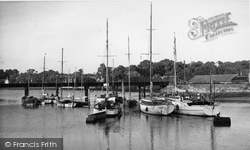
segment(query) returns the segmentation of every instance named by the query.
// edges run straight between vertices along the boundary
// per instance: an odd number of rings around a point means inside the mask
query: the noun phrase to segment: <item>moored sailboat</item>
[[[76,83],[76,70],[75,72],[75,76],[74,89],[74,98],[73,96],[74,100],[73,98],[74,107],[87,107],[89,106],[89,102],[85,100],[89,97],[83,96],[83,83],[82,85],[83,81],[83,74],[81,74],[81,95],[80,97],[76,97],[75,95],[76,95],[75,89]]]
[[[27,85],[26,89],[25,87],[25,91],[24,95],[21,99],[23,107],[24,106],[32,106],[32,107],[41,105],[41,100],[34,96],[29,95],[29,88],[30,80],[30,76],[28,76]]]
[[[128,38],[128,60],[129,64],[128,69],[128,74],[129,78],[128,76],[129,90],[129,96],[126,100],[128,104],[128,107],[133,107],[137,105],[137,100],[131,96],[130,85],[130,55],[129,40],[129,36]]]
[[[220,114],[221,108],[220,104],[213,101],[211,96],[212,94],[212,81],[211,70],[210,73],[210,96],[209,100],[204,96],[203,95],[199,95],[199,98],[194,100],[183,100],[181,96],[177,95],[176,94],[176,63],[177,59],[176,48],[176,39],[174,36],[174,59],[175,57],[174,66],[174,95],[167,97],[167,100],[169,100],[173,102],[175,106],[175,108],[174,112],[180,114],[190,115],[203,116],[217,116]]]
[[[151,2],[151,7],[150,24],[150,97],[144,98],[139,101],[140,109],[143,112],[148,114],[159,115],[167,115],[171,114],[174,110],[174,105],[171,103],[173,102],[167,102],[169,101],[158,99],[160,98],[154,97],[152,95],[152,89],[153,85],[152,78],[152,63],[151,65],[152,59],[152,4]]]
[[[107,60],[106,67],[106,93],[104,98],[104,94],[102,97],[96,97],[96,103],[94,105],[94,109],[93,114],[94,114],[101,111],[105,110],[107,116],[115,116],[120,114],[121,112],[121,110],[119,102],[117,102],[117,97],[111,94],[109,94],[109,83],[108,64],[108,56],[109,58],[108,49],[108,19],[107,22],[107,33],[106,50],[107,52],[106,57],[106,62]]]
[[[40,99],[42,104],[54,104],[54,103],[56,99],[56,97],[52,94],[50,97],[48,93],[46,93],[45,88],[45,84],[44,86],[45,82],[45,59],[46,53],[44,56],[43,70],[43,74],[42,85],[41,95]]]
[[[69,91],[69,73],[68,75],[68,96],[67,97],[63,97],[57,101],[56,102],[56,106],[58,107],[69,108],[73,108],[75,106],[74,99],[74,94],[72,97]]]

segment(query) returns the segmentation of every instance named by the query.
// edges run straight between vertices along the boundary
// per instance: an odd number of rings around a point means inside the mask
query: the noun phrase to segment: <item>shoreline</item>
[[[231,102],[234,103],[232,102],[246,103],[250,103],[250,97],[219,97],[221,98],[216,98],[215,101],[222,102]]]

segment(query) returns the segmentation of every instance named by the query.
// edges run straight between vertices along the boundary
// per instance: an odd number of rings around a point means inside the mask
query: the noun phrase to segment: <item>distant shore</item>
[[[250,97],[219,97],[221,98],[217,98],[216,101],[223,102],[237,102],[241,103],[245,102],[250,103]]]

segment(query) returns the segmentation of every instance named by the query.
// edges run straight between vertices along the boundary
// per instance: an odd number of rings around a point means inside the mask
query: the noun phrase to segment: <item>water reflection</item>
[[[122,116],[113,118],[107,118],[104,120],[95,124],[86,124],[85,120],[88,114],[89,109],[65,109],[48,106],[41,107],[38,109],[33,109],[15,105],[16,106],[1,106],[1,111],[5,111],[4,116],[1,116],[3,120],[1,128],[2,133],[0,133],[1,137],[5,137],[6,135],[14,137],[44,137],[62,137],[63,139],[65,149],[71,149],[72,147],[75,149],[131,149],[150,149],[154,150],[167,148],[172,149],[210,149],[214,150],[217,149],[217,140],[216,136],[218,131],[213,126],[212,118],[206,118],[191,116],[180,115],[162,116],[146,115],[148,114],[141,113],[136,109],[125,109]]]

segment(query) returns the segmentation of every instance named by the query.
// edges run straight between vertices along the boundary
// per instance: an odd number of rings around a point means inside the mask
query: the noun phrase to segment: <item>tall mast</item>
[[[152,87],[153,89],[152,85],[153,87],[152,82],[152,63],[151,65],[152,61],[152,2],[151,2],[150,17],[150,97],[152,97]]]
[[[69,88],[69,84],[70,72],[70,68],[68,71],[68,82],[67,80],[68,86],[68,97],[70,95]]]
[[[61,68],[61,80],[62,78],[61,83],[61,99],[63,96],[63,89],[62,91],[63,83],[63,61],[64,63],[63,58],[63,47],[62,50],[62,55]]]
[[[43,80],[42,85],[43,95],[45,92],[45,85],[44,87],[45,79],[45,58],[46,54],[45,52],[44,58],[43,71]]]
[[[83,81],[83,70],[82,68],[81,77],[81,100],[83,96],[82,94],[84,93],[82,93],[83,89],[82,91]]]
[[[185,65],[185,59],[184,61],[184,84],[186,84],[186,78],[185,67],[186,63]]]
[[[112,73],[112,90],[113,96],[115,94],[114,91],[114,60],[113,58],[113,62]]]
[[[128,77],[129,85],[129,99],[131,97],[130,84],[130,53],[129,40],[129,36],[128,38],[128,60],[129,64],[128,69],[128,73],[129,79]]]
[[[75,66],[75,70],[74,77],[75,75],[74,80],[74,87],[73,92],[74,98],[75,100],[76,91],[75,93],[76,83],[76,68]]]
[[[175,32],[174,35],[174,92],[176,92],[176,87],[177,83],[176,78],[176,64],[177,58],[176,47],[176,43]]]
[[[108,89],[109,87],[108,82],[109,84],[108,78],[109,80],[108,73],[108,18],[107,21],[107,39],[106,43],[107,57],[106,55],[107,59],[106,62],[107,60],[106,65],[107,63],[106,70],[106,98],[108,95]]]
[[[210,65],[210,91],[209,100],[212,101],[212,79],[211,66],[211,62]]]

